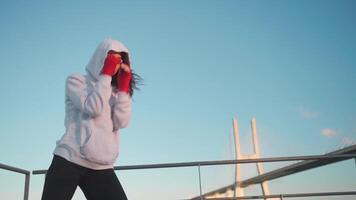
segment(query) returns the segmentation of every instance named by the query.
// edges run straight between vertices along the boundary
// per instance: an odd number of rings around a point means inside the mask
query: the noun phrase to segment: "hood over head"
[[[127,48],[120,42],[112,39],[111,38],[107,38],[99,44],[89,62],[86,66],[86,70],[88,74],[92,76],[95,80],[98,80],[98,78],[101,72],[107,53],[111,50],[118,52],[124,52],[129,53]]]

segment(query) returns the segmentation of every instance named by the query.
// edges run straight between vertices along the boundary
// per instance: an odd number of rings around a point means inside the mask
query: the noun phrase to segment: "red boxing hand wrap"
[[[116,67],[120,62],[121,64],[121,58],[117,57],[116,57],[112,54],[108,54],[104,62],[104,64],[102,69],[101,74],[110,75],[108,76],[113,76],[115,72]]]
[[[130,72],[127,72],[123,70],[121,70],[118,75],[117,80],[117,85],[118,91],[120,91],[124,92],[128,94],[130,92],[130,88],[131,74]]]

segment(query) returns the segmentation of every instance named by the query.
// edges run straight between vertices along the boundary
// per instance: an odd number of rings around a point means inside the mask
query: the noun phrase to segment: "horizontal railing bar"
[[[24,198],[22,199],[27,200],[28,200],[29,194],[29,189],[30,179],[31,171],[26,170],[11,166],[0,163],[0,169],[2,169],[18,173],[24,174],[25,176],[25,181],[24,194]]]
[[[26,170],[19,168],[18,168],[11,166],[0,163],[0,169],[8,170],[10,171],[19,173],[27,175],[31,174],[31,171]]]
[[[262,158],[256,159],[247,159],[231,160],[209,161],[191,162],[173,163],[153,164],[139,165],[119,166],[115,166],[113,170],[130,170],[142,169],[165,168],[174,168],[181,167],[204,166],[218,165],[239,164],[253,163],[266,162],[276,162],[287,161],[310,160],[332,159],[351,158],[356,158],[356,154],[343,154],[341,155],[319,155],[303,156],[281,157]],[[47,170],[35,170],[31,173],[35,175],[40,174],[45,174]]]
[[[341,196],[352,195],[356,195],[356,191],[346,191],[342,192],[330,192],[310,193],[302,193],[288,194],[284,194],[264,195],[249,196],[239,197],[232,197],[212,198],[204,198],[202,199],[217,200],[230,200],[249,199],[256,199],[275,198],[281,198],[279,197],[288,198],[307,197],[311,197],[330,196]],[[200,198],[201,197],[197,197],[196,199]],[[187,200],[189,199],[184,199]]]

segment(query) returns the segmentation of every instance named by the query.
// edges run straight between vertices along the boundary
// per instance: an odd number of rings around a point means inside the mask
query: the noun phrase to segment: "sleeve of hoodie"
[[[114,127],[114,131],[116,131],[121,128],[125,128],[128,124],[131,116],[131,98],[127,93],[123,92],[118,92],[115,97],[115,102],[112,113],[112,118]]]
[[[80,109],[83,112],[87,114],[92,117],[98,116],[102,112],[103,108],[105,102],[109,102],[109,100],[111,93],[111,77],[107,76],[101,75],[96,83],[93,87],[88,87],[86,83],[85,77],[81,75],[73,74],[68,77],[66,81],[66,94],[72,102],[76,108]]]

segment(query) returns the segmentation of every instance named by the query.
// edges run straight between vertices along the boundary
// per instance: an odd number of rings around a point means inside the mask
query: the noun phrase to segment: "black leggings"
[[[70,162],[59,156],[54,155],[52,162],[47,172],[45,180],[45,184],[43,189],[42,200],[70,200],[72,197],[78,185],[79,186],[88,200],[127,200],[125,193],[113,169],[98,170],[94,170],[86,168]]]

